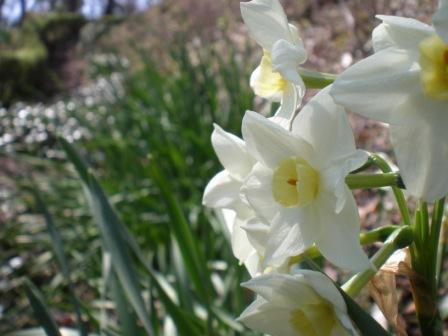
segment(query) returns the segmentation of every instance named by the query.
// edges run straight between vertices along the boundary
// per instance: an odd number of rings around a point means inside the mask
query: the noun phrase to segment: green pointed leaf
[[[133,237],[129,232],[126,227],[122,226],[122,234],[136,256],[145,268],[151,280],[151,284],[153,285],[159,296],[160,301],[164,304],[166,310],[173,320],[180,334],[187,336],[204,334],[203,327],[197,317],[184,310],[180,309],[176,292],[169,282],[165,278],[163,275],[154,270],[143,253]]]
[[[143,330],[137,324],[137,318],[134,312],[129,305],[124,292],[123,291],[121,284],[117,278],[115,272],[111,272],[110,277],[110,285],[112,297],[115,303],[118,316],[120,323],[120,329],[122,335],[144,335]]]
[[[381,327],[375,319],[371,316],[363,309],[349,296],[341,289],[338,286],[338,288],[344,299],[346,303],[349,316],[353,321],[361,332],[362,336],[391,336],[391,334]]]
[[[180,309],[167,292],[167,288],[170,288],[168,281],[165,281],[163,276],[154,271],[146,259],[135,240],[113,210],[108,200],[96,179],[87,169],[84,163],[79,155],[71,145],[65,140],[61,138],[59,140],[68,157],[75,167],[82,181],[86,196],[89,201],[92,213],[101,231],[104,245],[111,254],[115,270],[122,285],[130,301],[137,313],[140,319],[149,317],[137,286],[137,275],[131,263],[128,247],[132,250],[143,265],[151,279],[151,283],[156,290],[160,300],[175,323],[179,333],[186,336],[203,334],[199,322],[196,317]],[[146,325],[151,325],[148,320],[144,328],[147,329]],[[136,307],[140,307],[138,312]],[[112,249],[108,248],[112,245]]]
[[[206,304],[210,303],[210,296],[211,286],[204,259],[198,247],[200,245],[193,235],[192,231],[178,200],[176,199],[164,174],[154,159],[151,162],[151,175],[157,184],[160,190],[167,207],[168,213],[170,217],[170,226],[178,245],[184,261],[186,269],[192,282],[196,290]]]
[[[60,142],[68,158],[74,165],[81,179],[84,191],[90,207],[93,216],[100,229],[103,245],[111,254],[114,269],[129,299],[141,321],[147,333],[152,336],[152,328],[148,313],[141,295],[138,282],[138,276],[131,259],[127,245],[121,233],[120,225],[122,225],[99,184],[93,175],[87,169],[79,155],[69,143],[60,137]]]
[[[77,323],[81,336],[86,336],[87,333],[83,324],[81,316],[81,310],[78,299],[74,290],[73,284],[71,280],[70,270],[68,264],[64,251],[63,243],[60,235],[46,206],[41,197],[38,189],[34,188],[32,191],[35,199],[36,204],[39,210],[42,214],[51,238],[52,243],[54,252],[63,276],[65,280],[68,285],[70,300],[73,307],[76,315]]]
[[[47,336],[61,336],[58,327],[56,323],[52,317],[48,307],[43,298],[39,290],[35,287],[33,283],[26,278],[24,282],[25,288],[25,292],[32,308],[34,313],[35,317],[39,323],[44,329]]]

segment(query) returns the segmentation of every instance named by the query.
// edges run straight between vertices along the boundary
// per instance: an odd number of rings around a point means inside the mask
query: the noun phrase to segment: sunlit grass
[[[230,47],[225,54],[213,46],[192,51],[182,46],[171,51],[172,71],[160,70],[153,55],[141,55],[145,66],[135,73],[122,68],[124,95],[117,92],[111,101],[77,107],[71,114],[90,136],[77,141],[76,146],[112,205],[117,210],[113,222],[121,223],[129,235],[118,234],[114,246],[103,230],[112,223],[109,217],[101,217],[101,205],[82,195],[80,181],[64,158],[59,144],[54,145],[58,159],[37,159],[41,169],[34,180],[28,177],[22,179],[23,186],[41,188],[43,204],[38,207],[27,188],[21,192],[33,214],[47,210],[54,232],[50,235],[45,225],[38,226],[39,235],[32,236],[24,227],[28,240],[24,247],[46,253],[56,251],[45,263],[51,262],[50,285],[41,287],[49,307],[73,314],[77,299],[65,293],[68,287],[66,267],[71,270],[70,278],[79,299],[84,322],[90,331],[97,332],[101,330],[124,335],[145,334],[143,320],[147,331],[161,336],[172,320],[181,334],[212,334],[233,335],[243,330],[241,325],[232,320],[245,305],[239,284],[246,276],[244,268],[239,266],[231,251],[227,233],[211,212],[201,206],[202,192],[207,182],[220,168],[211,146],[210,137],[214,122],[238,134],[243,112],[252,106],[253,95],[247,83],[251,65],[243,61],[250,51],[242,52]],[[118,256],[123,253],[130,253],[120,265],[135,268],[135,283],[128,285],[125,275],[127,271],[117,268]],[[27,276],[40,282],[42,265]],[[66,253],[67,265],[60,268],[62,251]],[[111,268],[105,263],[112,249]],[[59,264],[52,262],[57,256]],[[54,240],[60,235],[61,241]]]

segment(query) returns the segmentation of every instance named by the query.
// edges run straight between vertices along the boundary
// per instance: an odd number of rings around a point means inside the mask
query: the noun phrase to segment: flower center
[[[315,199],[318,191],[319,183],[318,174],[314,168],[309,165],[306,161],[300,158],[294,157],[282,161],[276,168],[273,174],[272,187],[273,199],[284,207],[302,206],[308,204]]]
[[[290,321],[292,328],[301,335],[314,336],[330,336],[337,321],[333,308],[326,301],[321,303],[308,305],[303,309],[297,309],[290,312]]]
[[[448,99],[448,46],[438,35],[434,34],[421,42],[419,46],[420,54],[419,62],[422,69],[421,74],[421,80],[424,92],[428,96],[437,99]]]
[[[254,90],[256,94],[260,96],[268,99],[273,97],[284,91],[287,85],[287,81],[277,72],[274,72],[272,66],[272,60],[271,53],[265,50],[264,50],[262,59],[260,65],[259,69],[259,73],[255,81],[254,86]]]

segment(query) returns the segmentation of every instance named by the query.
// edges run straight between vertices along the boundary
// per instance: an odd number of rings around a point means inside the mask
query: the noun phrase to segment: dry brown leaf
[[[402,275],[406,276],[410,278],[413,277],[413,273],[411,266],[411,260],[409,250],[408,248],[406,248],[395,251],[392,255],[381,268],[381,271],[398,275]]]
[[[402,316],[398,312],[398,296],[396,288],[395,273],[383,271],[380,270],[372,279],[369,283],[368,287],[370,294],[391,326],[395,331],[398,336],[407,336],[406,329],[406,325]]]

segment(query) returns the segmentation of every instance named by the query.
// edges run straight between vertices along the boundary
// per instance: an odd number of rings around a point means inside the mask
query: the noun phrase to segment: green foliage
[[[44,300],[38,289],[29,281],[25,279],[25,291],[29,301],[37,320],[41,324],[45,331],[48,336],[61,336],[61,335],[53,318],[50,313]]]
[[[7,42],[6,48],[0,49],[0,103],[8,104],[17,99],[32,99],[41,98],[56,91],[59,87],[58,79],[52,68],[50,63],[54,61],[54,50],[59,46],[76,37],[85,20],[81,15],[74,13],[51,13],[44,15],[28,15],[22,26],[9,32],[5,32],[5,38],[0,38],[0,45],[2,41]]]
[[[62,279],[42,288],[50,307],[73,312],[73,300],[60,290],[71,283],[76,288],[87,286],[87,293],[78,292],[83,322],[90,331],[125,335],[150,333],[162,336],[172,320],[180,335],[237,335],[245,329],[234,319],[247,303],[239,284],[248,276],[232,254],[226,230],[216,219],[211,211],[201,206],[202,194],[207,181],[221,169],[209,141],[214,122],[238,134],[243,112],[252,106],[253,95],[246,82],[250,72],[250,65],[242,61],[250,51],[215,45],[193,49],[180,44],[173,47],[166,60],[169,66],[162,69],[156,60],[142,54],[144,67],[136,72],[124,74],[124,94],[115,91],[113,101],[78,107],[71,115],[93,135],[76,143],[91,170],[87,168],[70,144],[64,142],[62,147],[76,168],[84,189],[85,198],[80,195],[79,182],[58,153],[57,159],[33,161],[34,170],[40,172],[41,179],[37,179],[39,189],[44,191],[38,201],[37,212],[45,214],[47,233],[43,227],[36,243],[46,241],[39,249],[54,250],[60,274]],[[100,302],[94,305],[84,302],[83,295],[93,295]],[[38,279],[42,265],[32,275]],[[35,208],[32,199],[27,206]],[[107,268],[107,260],[111,260],[111,267]]]

